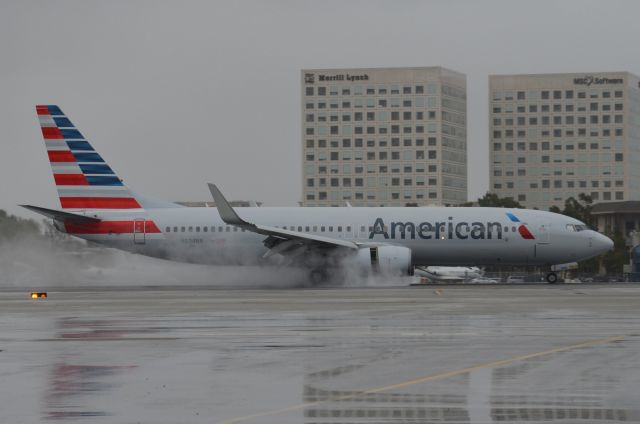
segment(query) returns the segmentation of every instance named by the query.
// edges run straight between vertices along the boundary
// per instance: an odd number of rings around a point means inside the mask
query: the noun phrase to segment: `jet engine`
[[[379,274],[391,276],[401,276],[412,275],[413,268],[411,258],[411,249],[399,246],[378,246],[372,247],[361,248],[357,253],[356,261],[360,269],[367,274]]]

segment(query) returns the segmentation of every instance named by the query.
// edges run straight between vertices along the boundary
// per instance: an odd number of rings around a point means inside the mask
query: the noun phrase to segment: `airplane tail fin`
[[[59,197],[62,209],[142,209],[141,205],[129,189],[95,150],[61,110],[57,105],[37,105],[36,109]]]

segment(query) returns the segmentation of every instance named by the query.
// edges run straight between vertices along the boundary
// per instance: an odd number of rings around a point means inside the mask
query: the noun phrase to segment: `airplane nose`
[[[597,233],[595,237],[594,238],[594,247],[599,251],[603,252],[607,252],[613,249],[614,247],[614,242],[608,237],[604,235],[603,234]]]

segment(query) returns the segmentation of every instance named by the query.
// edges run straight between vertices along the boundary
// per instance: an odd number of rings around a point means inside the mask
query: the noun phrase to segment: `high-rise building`
[[[347,200],[354,206],[389,206],[458,204],[467,200],[466,117],[466,75],[440,67],[420,67],[416,68],[310,69],[301,71],[302,141],[302,162],[303,206],[343,206]]]
[[[501,197],[510,197],[529,208],[547,209],[554,204],[562,208],[566,199],[584,193],[591,196],[595,202],[640,200],[640,78],[627,72],[512,75],[493,75],[489,77],[490,161],[490,191]]]

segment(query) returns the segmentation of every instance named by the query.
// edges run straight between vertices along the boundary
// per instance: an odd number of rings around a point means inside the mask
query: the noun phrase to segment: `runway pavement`
[[[640,422],[640,284],[620,285],[586,285],[458,286],[383,288],[255,290],[228,290],[160,288],[49,291],[48,299],[30,300],[29,289],[0,292],[0,423],[70,422],[85,423],[437,423]]]

